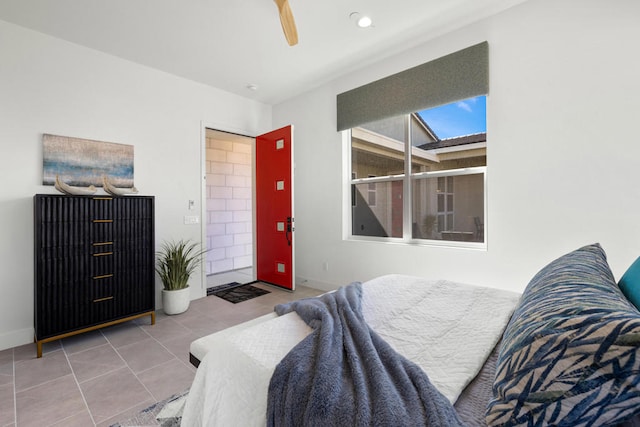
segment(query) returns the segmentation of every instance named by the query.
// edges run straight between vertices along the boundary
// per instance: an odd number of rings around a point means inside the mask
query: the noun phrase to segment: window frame
[[[403,174],[399,175],[378,176],[373,178],[360,178],[352,179],[352,152],[351,148],[352,134],[351,129],[342,130],[343,160],[343,240],[350,241],[373,242],[435,247],[440,247],[481,250],[486,251],[488,246],[488,215],[487,166],[478,166],[466,168],[411,173],[411,142],[409,138],[405,143],[405,161],[405,170]],[[482,174],[483,182],[484,233],[482,242],[424,239],[413,238],[412,231],[412,189],[414,180],[428,177],[431,178],[466,175]],[[403,180],[403,237],[387,237],[354,235],[352,228],[352,184],[365,184],[396,181]],[[406,115],[407,130],[410,125],[409,115]]]

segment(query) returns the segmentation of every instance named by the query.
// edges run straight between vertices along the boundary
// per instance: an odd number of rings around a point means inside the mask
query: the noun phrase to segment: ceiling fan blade
[[[288,0],[274,0],[278,7],[280,19],[283,31],[286,39],[289,45],[292,46],[296,45],[298,42],[298,36],[294,18],[289,4]]]

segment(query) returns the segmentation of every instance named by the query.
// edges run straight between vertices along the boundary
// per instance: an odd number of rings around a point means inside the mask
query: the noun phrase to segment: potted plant
[[[164,243],[157,255],[157,259],[156,270],[160,277],[163,285],[162,296],[163,309],[166,314],[171,315],[182,313],[188,309],[190,301],[189,278],[201,262],[201,255],[207,251],[198,249],[196,244],[189,241],[181,240],[176,242],[172,241]]]

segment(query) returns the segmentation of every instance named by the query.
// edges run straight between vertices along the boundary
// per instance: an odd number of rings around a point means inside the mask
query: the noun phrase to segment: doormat
[[[213,295],[235,304],[241,302],[266,294],[271,292],[248,284],[242,285],[236,282],[232,282],[232,283],[207,289],[207,295]]]
[[[242,285],[241,283],[237,282],[234,282],[236,281],[221,285],[219,285],[207,288],[207,296],[209,296],[213,295],[218,292],[231,289]]]

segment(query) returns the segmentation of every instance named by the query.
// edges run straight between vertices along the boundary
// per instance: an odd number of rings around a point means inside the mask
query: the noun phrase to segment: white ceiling
[[[0,0],[0,19],[160,70],[269,104],[275,104],[333,79],[347,72],[425,41],[437,35],[493,14],[526,0],[289,0],[295,18],[300,42],[294,47],[288,46],[281,29],[276,4],[270,0]],[[349,18],[350,13],[355,11],[372,16],[374,28],[360,29]],[[253,91],[246,87],[252,83],[259,88]]]

